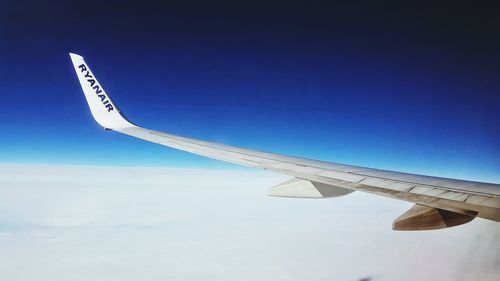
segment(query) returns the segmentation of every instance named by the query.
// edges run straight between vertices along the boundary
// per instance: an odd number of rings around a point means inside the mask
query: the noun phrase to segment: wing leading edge
[[[104,128],[169,147],[215,159],[246,166],[260,168],[278,172],[292,176],[296,179],[282,184],[271,189],[270,195],[289,197],[316,198],[335,197],[345,195],[356,190],[415,203],[414,207],[393,222],[394,230],[422,230],[444,228],[465,223],[478,216],[487,219],[500,222],[500,184],[495,184],[469,181],[410,174],[313,160],[241,148],[179,136],[140,127],[127,120],[95,77],[88,65],[81,56],[70,53],[72,62],[93,117]]]

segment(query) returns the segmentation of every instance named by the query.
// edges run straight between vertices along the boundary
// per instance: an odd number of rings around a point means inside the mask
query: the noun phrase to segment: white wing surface
[[[322,198],[343,196],[356,190],[415,203],[414,207],[395,220],[392,228],[396,230],[424,230],[444,228],[462,224],[478,217],[500,222],[500,184],[495,184],[426,176],[325,162],[247,149],[199,140],[147,129],[136,125],[126,119],[98,81],[88,65],[81,56],[69,53],[91,112],[96,121],[104,128],[169,147],[240,165],[265,169],[289,175],[295,178],[272,188],[269,195],[288,197],[313,198]]]

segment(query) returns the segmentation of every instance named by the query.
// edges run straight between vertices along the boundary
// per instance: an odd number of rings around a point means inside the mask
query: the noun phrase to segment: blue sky
[[[335,162],[411,172],[477,180],[500,182],[500,57],[499,20],[491,9],[456,5],[426,8],[410,4],[381,7],[374,4],[339,4],[280,2],[244,4],[220,3],[155,4],[151,2],[106,1],[106,3],[55,1],[5,1],[0,4],[0,121],[0,163],[39,163],[85,165],[127,165],[227,168],[231,165],[176,151],[100,129],[91,117],[70,62],[68,52],[76,52],[84,56],[98,78],[129,119],[145,127],[228,144]]]

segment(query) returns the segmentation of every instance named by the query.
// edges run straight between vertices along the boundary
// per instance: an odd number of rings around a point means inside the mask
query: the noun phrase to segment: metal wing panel
[[[240,148],[183,137],[137,127],[130,127],[115,130],[126,134],[160,144],[211,158],[247,166],[267,169],[325,184],[373,193],[384,196],[455,211],[471,210],[479,212],[479,216],[500,221],[500,201],[497,196],[500,192],[498,185],[425,176],[379,170],[353,166],[323,162]]]
[[[487,194],[500,196],[500,184],[494,184],[470,181],[436,177],[397,172],[365,168],[363,171],[355,171],[356,174],[393,180],[411,183],[416,183],[461,191],[473,192],[474,193]]]

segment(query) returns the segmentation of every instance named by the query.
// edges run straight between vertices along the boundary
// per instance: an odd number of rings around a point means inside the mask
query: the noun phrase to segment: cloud
[[[500,247],[497,243],[500,231],[497,223],[481,220],[443,231],[415,232],[395,232],[391,230],[391,221],[412,205],[407,203],[357,192],[341,198],[321,200],[286,199],[267,196],[268,188],[288,178],[264,171],[148,168],[0,165],[0,271],[4,280],[284,280],[478,280],[495,280],[499,273],[498,264]],[[380,277],[373,277],[372,272],[380,273]]]

